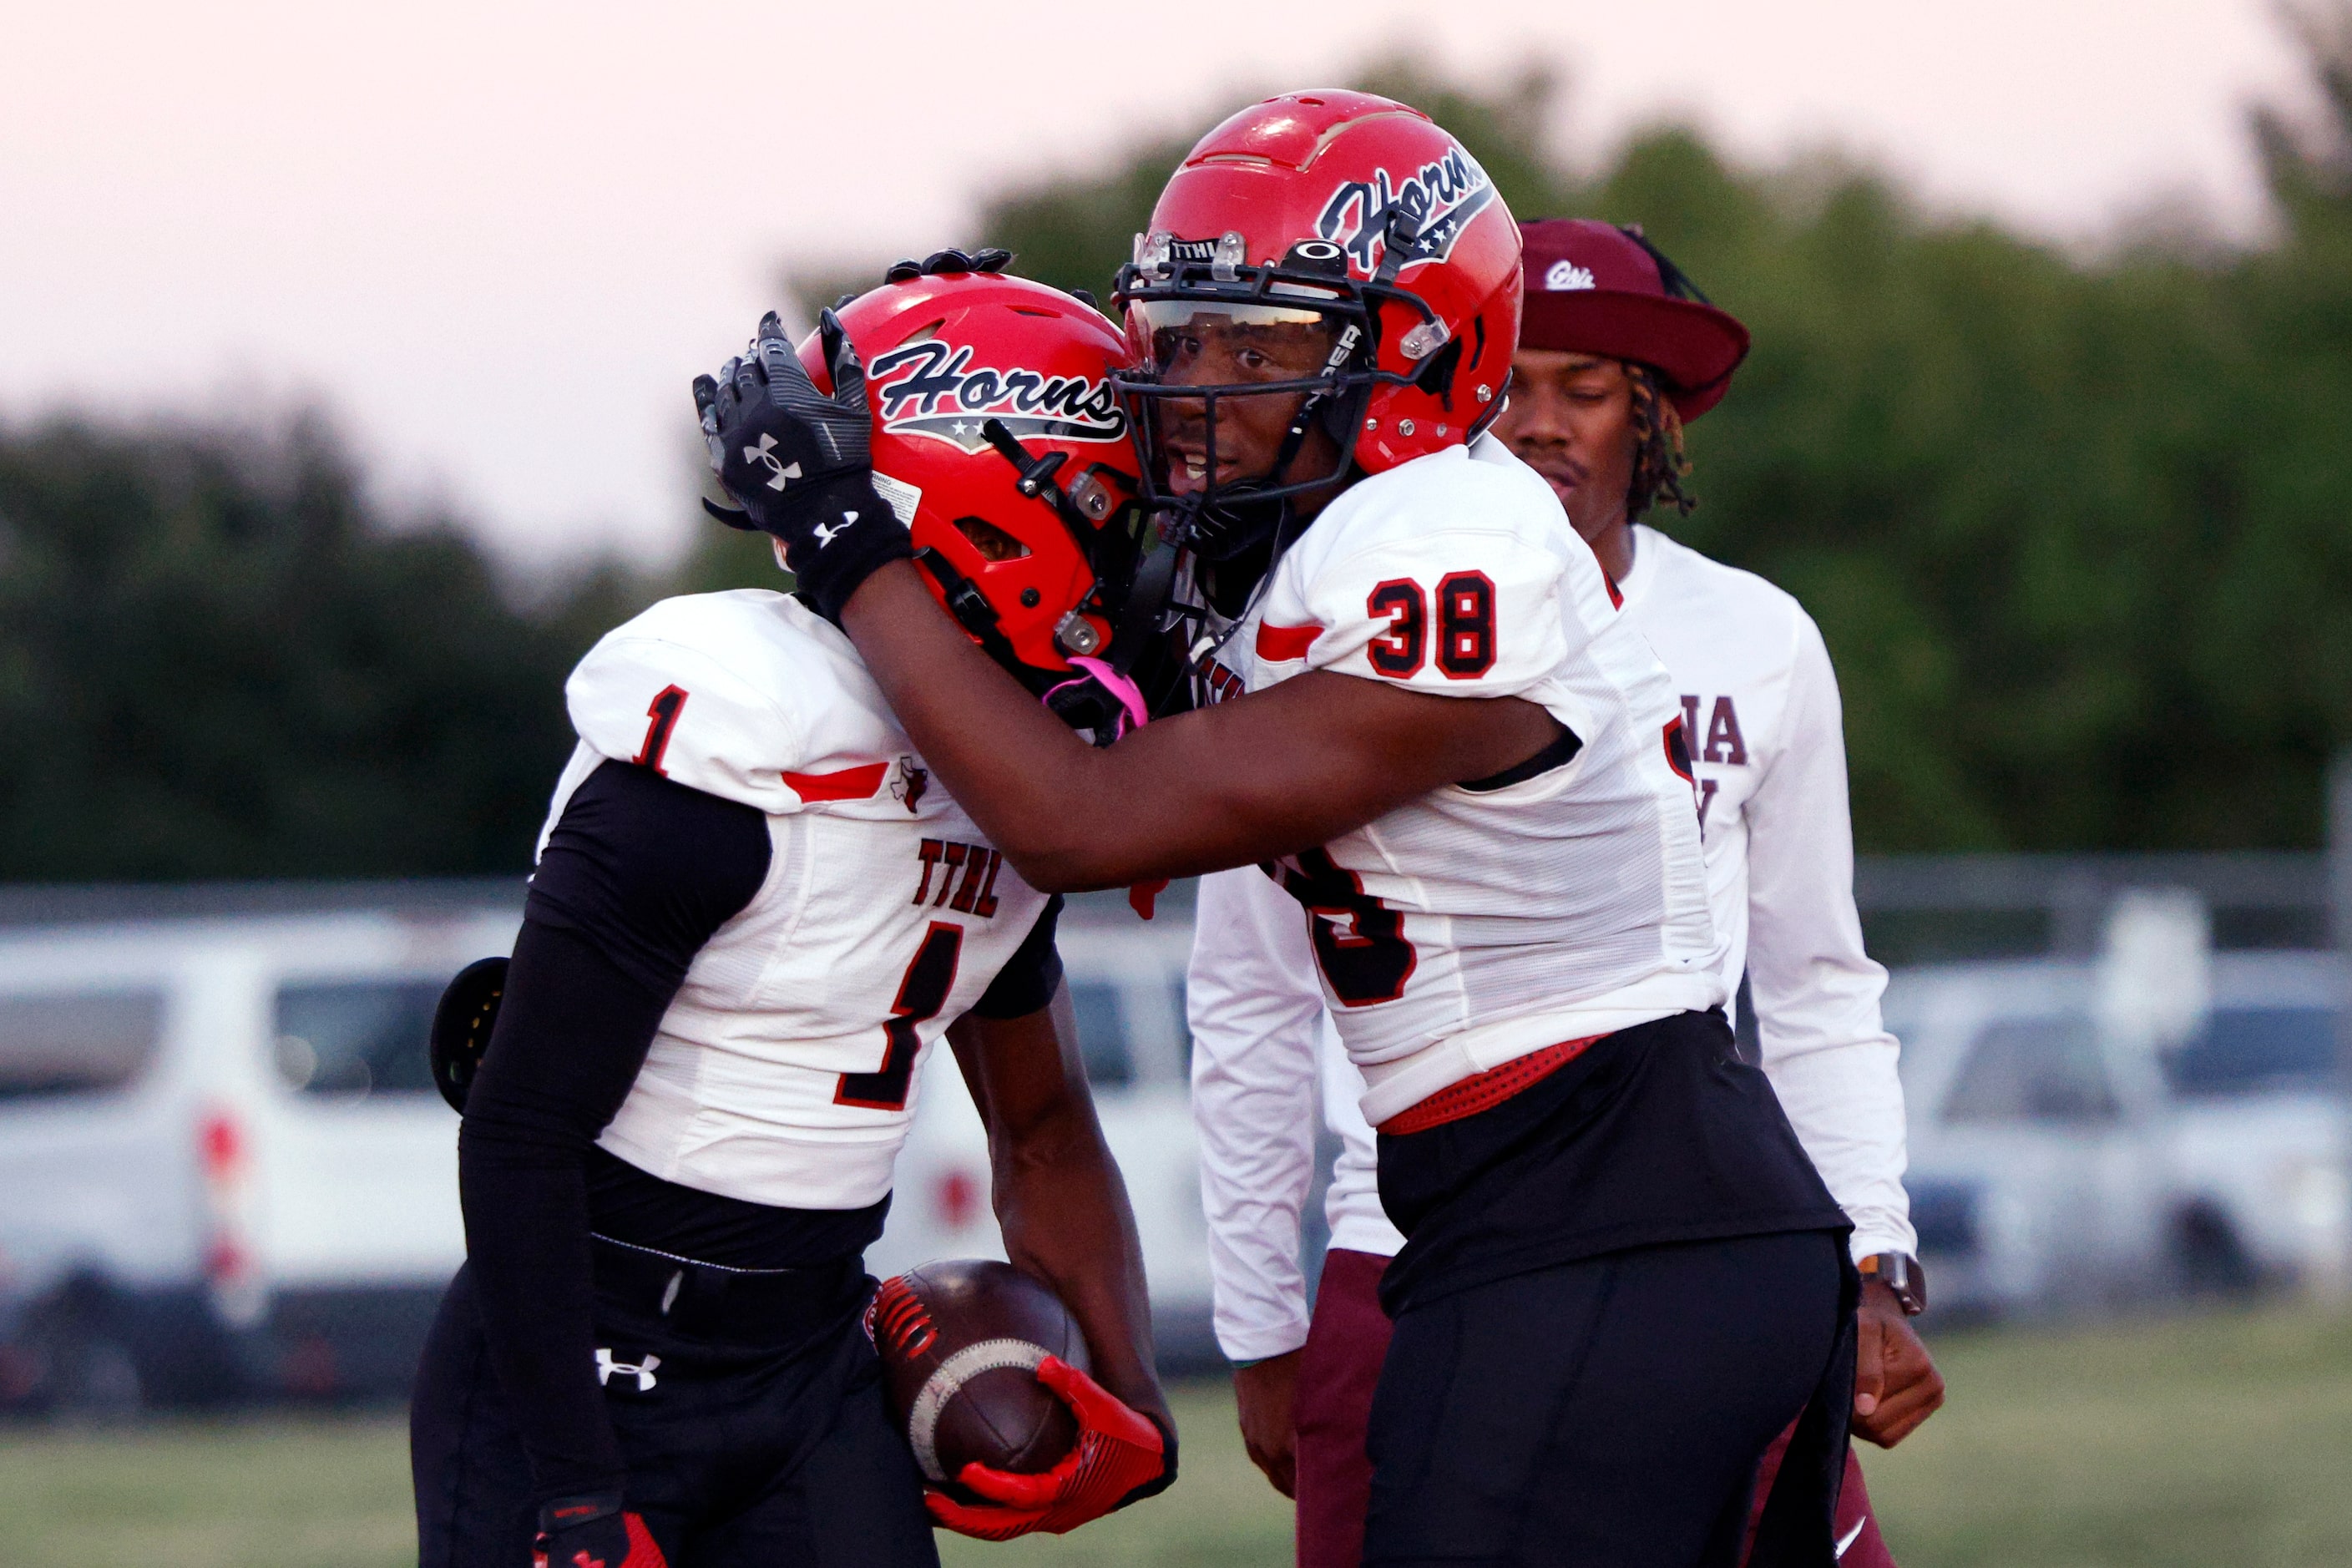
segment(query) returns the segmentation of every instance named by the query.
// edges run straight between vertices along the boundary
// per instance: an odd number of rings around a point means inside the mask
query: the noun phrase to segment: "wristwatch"
[[[1875,1279],[1887,1286],[1906,1318],[1920,1315],[1927,1304],[1926,1271],[1916,1259],[1903,1252],[1888,1251],[1870,1255],[1858,1261],[1857,1268],[1864,1281]]]

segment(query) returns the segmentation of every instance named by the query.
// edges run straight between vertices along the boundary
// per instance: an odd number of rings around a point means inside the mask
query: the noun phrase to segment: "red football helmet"
[[[1116,721],[1088,675],[1125,677],[1147,645],[1171,576],[1170,551],[1146,561],[1154,536],[1142,506],[1129,419],[1108,377],[1127,362],[1120,331],[1095,308],[1036,282],[976,270],[917,276],[882,286],[842,306],[836,313],[866,371],[875,487],[908,523],[919,563],[941,602],[980,645],[1037,693],[1070,689],[1052,704],[1080,727]],[[822,390],[832,384],[814,333],[799,349],[803,365]]]
[[[1228,559],[1282,528],[1286,499],[1342,478],[1351,464],[1373,474],[1469,439],[1499,412],[1517,331],[1522,297],[1519,228],[1486,173],[1456,140],[1416,109],[1347,89],[1286,93],[1240,111],[1202,139],[1165,188],[1115,288],[1139,371],[1113,378],[1139,416],[1149,500],[1171,513],[1174,537],[1209,559]],[[1226,475],[1213,447],[1221,414],[1232,428],[1234,399],[1279,395],[1300,401],[1269,469]],[[1318,424],[1338,449],[1338,467],[1298,478],[1288,471]]]

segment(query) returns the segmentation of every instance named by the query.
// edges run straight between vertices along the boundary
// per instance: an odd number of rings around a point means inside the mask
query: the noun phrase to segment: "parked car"
[[[1911,1160],[1908,1182],[1932,1302],[1939,1312],[2011,1311],[2145,1296],[2165,1283],[2165,1230],[2169,1204],[2162,1086],[2152,1063],[2105,1038],[2092,1019],[2093,975],[2087,965],[2033,961],[1960,965],[1901,974],[1888,986],[1887,1021],[1902,1040]]]
[[[2155,1052],[2099,1024],[2095,963],[2041,960],[1946,965],[1898,973],[1887,991],[1888,1024],[1903,1041],[1911,1156],[1908,1188],[1937,1311],[2016,1313],[2138,1300],[2181,1289],[2240,1288],[2268,1280],[2336,1281],[2344,1270],[2346,1110],[2332,1079],[2334,1023],[2341,983],[2336,959],[2317,953],[2222,953],[2212,959],[2210,1007],[2188,1039]]]
[[[0,934],[0,1405],[126,1409],[153,1402],[202,1403],[257,1394],[371,1394],[404,1389],[435,1302],[464,1253],[456,1197],[455,1120],[431,1087],[423,1049],[432,1009],[448,975],[466,960],[510,946],[516,917],[496,910],[413,916],[364,913],[96,925]]]
[[[450,908],[445,900],[423,912],[389,910],[115,921],[0,930],[0,1407],[110,1410],[272,1396],[386,1397],[405,1391],[439,1295],[465,1254],[454,1162],[457,1123],[427,1078],[425,1042],[432,1009],[449,975],[469,960],[511,948],[519,906]],[[1206,1255],[1189,1115],[1181,979],[1191,931],[1181,906],[1145,926],[1119,904],[1115,918],[1081,903],[1066,922],[1063,950],[1102,1121],[1133,1199],[1162,1337],[1175,1355],[1208,1343]],[[999,1254],[981,1127],[948,1051],[929,1060],[888,1232],[868,1261],[880,1273],[940,1256]]]
[[[2337,1044],[2346,976],[2333,954],[2245,952],[2217,959],[2212,1008],[2195,1034],[2158,1058],[2172,1101],[2171,1162],[2177,1186],[2173,1249],[2185,1283],[2196,1289],[2231,1289],[2263,1284],[2299,1285],[2330,1292],[2345,1287],[2347,1271],[2347,1161],[2352,1159]]]

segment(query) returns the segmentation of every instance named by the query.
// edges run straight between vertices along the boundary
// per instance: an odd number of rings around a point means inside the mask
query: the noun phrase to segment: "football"
[[[1089,1364],[1083,1334],[1066,1308],[1047,1287],[1007,1263],[975,1259],[938,1260],[883,1282],[867,1310],[867,1327],[882,1361],[887,1397],[922,1471],[934,1485],[950,1486],[968,1462],[1024,1474],[1049,1469],[1067,1454],[1078,1433],[1068,1406],[1036,1380],[1034,1370],[1049,1353],[1084,1371]]]

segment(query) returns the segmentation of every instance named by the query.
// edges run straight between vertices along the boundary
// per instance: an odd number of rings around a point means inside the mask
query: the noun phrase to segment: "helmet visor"
[[[1130,330],[1139,340],[1136,348],[1160,385],[1241,387],[1310,381],[1334,371],[1334,349],[1340,337],[1340,321],[1307,304],[1298,307],[1185,299],[1139,301],[1130,306]]]

